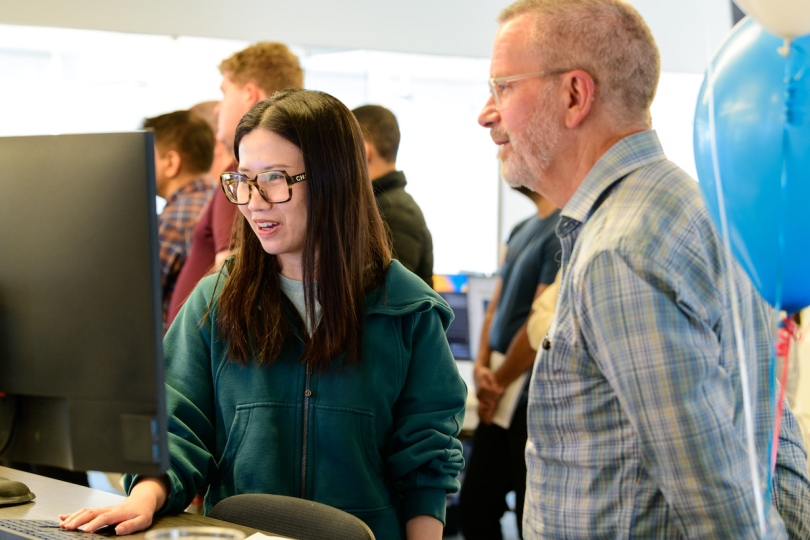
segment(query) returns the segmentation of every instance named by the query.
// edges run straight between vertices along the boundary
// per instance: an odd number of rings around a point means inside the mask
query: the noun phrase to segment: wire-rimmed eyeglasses
[[[292,185],[306,180],[306,172],[291,177],[285,170],[272,170],[259,173],[253,180],[237,172],[225,172],[220,175],[220,182],[225,195],[232,204],[243,205],[249,203],[252,193],[253,185],[257,188],[261,196],[266,202],[274,204],[288,202],[292,197]]]
[[[555,75],[569,72],[574,70],[567,68],[552,69],[504,77],[488,78],[488,85],[497,109],[500,109],[501,103],[501,96],[503,92],[508,86],[512,82],[538,76]]]

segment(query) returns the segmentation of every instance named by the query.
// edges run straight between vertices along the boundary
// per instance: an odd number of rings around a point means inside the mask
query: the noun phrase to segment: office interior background
[[[498,247],[515,224],[532,214],[534,205],[499,181],[496,149],[487,131],[477,126],[477,116],[487,98],[490,47],[497,27],[495,17],[509,0],[414,0],[410,2],[359,0],[303,0],[296,2],[241,0],[229,3],[190,0],[123,2],[33,0],[19,3],[6,2],[0,11],[0,136],[123,131],[138,129],[143,118],[188,107],[200,101],[219,99],[221,76],[216,66],[222,59],[260,39],[288,43],[303,63],[306,87],[331,93],[351,108],[368,103],[385,105],[397,115],[403,135],[397,167],[407,172],[408,190],[421,206],[433,236],[436,274],[476,273],[491,274],[498,268]],[[652,110],[654,124],[668,157],[696,179],[692,142],[693,113],[707,60],[734,23],[729,0],[632,0],[650,26],[661,50],[663,74]]]
[[[499,247],[515,224],[534,213],[534,205],[499,181],[495,147],[486,130],[477,126],[477,116],[488,97],[489,57],[498,12],[511,0],[297,0],[236,0],[226,3],[209,0],[72,0],[29,0],[0,4],[0,136],[126,131],[138,129],[143,119],[221,97],[218,62],[254,42],[266,40],[287,43],[305,67],[305,87],[330,93],[352,108],[368,103],[384,105],[397,115],[403,135],[397,166],[407,174],[409,192],[422,208],[434,242],[435,274],[492,274],[497,271]],[[630,0],[649,24],[661,52],[662,74],[651,118],[668,157],[696,179],[692,135],[695,106],[707,63],[735,22],[733,6],[729,0]],[[810,342],[799,346],[804,372],[810,371]],[[804,427],[810,426],[810,406],[795,411]],[[31,180],[42,174],[59,174],[30,163]],[[798,395],[810,396],[810,377],[804,375]]]

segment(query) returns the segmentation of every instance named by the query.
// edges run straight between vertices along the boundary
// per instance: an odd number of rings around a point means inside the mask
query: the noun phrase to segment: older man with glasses
[[[555,319],[536,359],[529,395],[526,457],[528,472],[523,534],[527,538],[607,539],[756,538],[810,538],[810,495],[805,452],[793,415],[785,408],[772,498],[760,522],[749,459],[740,386],[741,369],[732,333],[732,311],[742,318],[750,379],[756,381],[756,471],[765,479],[769,439],[773,431],[775,408],[769,383],[771,340],[768,309],[739,265],[727,267],[722,256],[722,242],[709,218],[696,183],[666,158],[651,124],[650,109],[659,78],[659,54],[650,31],[635,9],[622,0],[520,0],[502,11],[491,60],[491,95],[478,121],[492,132],[506,181],[538,191],[562,209],[558,233],[562,246],[562,276]],[[734,281],[736,300],[728,293],[727,278]]]

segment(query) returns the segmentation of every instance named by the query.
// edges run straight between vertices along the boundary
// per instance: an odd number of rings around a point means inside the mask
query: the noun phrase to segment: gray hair
[[[597,97],[617,107],[613,112],[629,116],[628,120],[649,122],[649,109],[656,93],[660,72],[660,56],[651,32],[639,13],[624,0],[518,0],[503,10],[498,17],[498,22],[503,23],[526,14],[533,15],[536,19],[532,37],[537,51],[543,55],[543,64],[539,69],[567,68],[584,70],[593,77],[597,87]]]

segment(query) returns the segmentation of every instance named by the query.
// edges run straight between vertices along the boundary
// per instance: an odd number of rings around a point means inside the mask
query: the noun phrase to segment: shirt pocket
[[[237,406],[236,411],[221,458],[218,463],[218,483],[212,487],[216,498],[222,498],[241,493],[266,493],[282,495],[295,495],[297,475],[300,468],[297,463],[295,450],[300,444],[300,435],[296,427],[300,406],[277,403],[256,403]]]
[[[390,504],[389,490],[385,478],[385,464],[377,444],[374,413],[362,410],[320,405],[314,405],[312,419],[314,423],[311,439],[313,446],[312,496],[314,500],[347,511],[367,511],[384,508]]]

